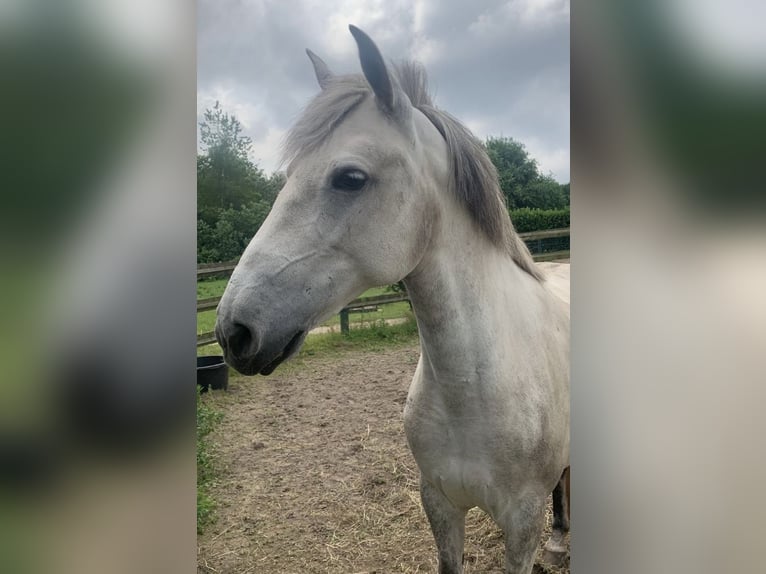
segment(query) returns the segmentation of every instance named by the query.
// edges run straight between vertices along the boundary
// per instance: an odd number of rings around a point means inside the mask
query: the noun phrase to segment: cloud
[[[522,27],[530,29],[536,29],[554,26],[562,22],[569,23],[570,0],[511,0],[503,4],[480,14],[476,21],[470,25],[469,30],[473,33],[481,35],[507,33],[508,29]]]
[[[356,46],[347,28],[351,22],[368,32],[389,60],[417,59],[426,65],[437,104],[474,128],[477,136],[504,135],[524,142],[545,171],[551,171],[560,182],[569,181],[569,2],[564,0],[520,0],[472,3],[455,0],[343,0],[333,3],[311,0],[278,3],[261,0],[200,0],[198,7],[198,114],[219,99],[226,110],[239,118],[254,143],[253,157],[266,172],[276,169],[277,153],[270,152],[318,88],[304,51],[308,47],[320,55],[336,73],[358,73],[359,66]]]

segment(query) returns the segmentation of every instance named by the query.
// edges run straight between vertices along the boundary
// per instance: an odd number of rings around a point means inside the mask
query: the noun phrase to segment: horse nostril
[[[226,333],[226,345],[234,356],[242,358],[254,353],[257,349],[254,349],[256,338],[250,328],[240,323],[233,323],[228,333]]]

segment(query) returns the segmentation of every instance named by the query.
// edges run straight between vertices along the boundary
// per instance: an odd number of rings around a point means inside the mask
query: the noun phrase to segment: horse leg
[[[570,495],[569,481],[570,483],[570,467],[567,467],[564,471],[552,494],[553,510],[553,516],[552,533],[546,544],[545,548],[544,561],[549,564],[554,565],[560,565],[563,561],[566,555],[566,536],[570,527],[569,505]]]
[[[438,574],[463,574],[462,562],[464,543],[464,532],[466,511],[456,508],[447,498],[425,479],[421,476],[420,485],[421,499],[434,536],[438,551]]]
[[[506,574],[531,574],[535,561],[537,550],[544,524],[544,515],[546,498],[537,494],[530,494],[516,500],[516,505],[507,512],[499,522],[505,533],[506,557],[506,563],[505,570]]]

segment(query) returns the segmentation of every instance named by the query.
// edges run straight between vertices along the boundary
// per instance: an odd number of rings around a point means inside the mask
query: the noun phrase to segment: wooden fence
[[[570,258],[570,249],[545,252],[543,250],[543,240],[550,239],[568,237],[570,233],[569,228],[556,229],[522,233],[518,234],[528,245],[535,261],[549,261]],[[339,312],[341,332],[347,333],[349,329],[349,313],[366,308],[373,308],[379,305],[409,300],[407,293],[403,292],[354,299]],[[221,263],[199,264],[197,268],[197,279],[214,276],[229,276],[237,265],[237,261]],[[220,296],[197,300],[197,312],[215,309],[220,301]],[[216,342],[215,334],[211,331],[197,335],[197,346],[202,346]]]

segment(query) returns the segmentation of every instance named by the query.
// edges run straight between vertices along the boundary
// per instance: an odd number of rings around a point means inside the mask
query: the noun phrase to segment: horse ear
[[[363,72],[375,95],[382,107],[390,112],[394,111],[396,96],[393,82],[382,56],[379,50],[370,37],[356,26],[349,25],[349,29],[357,42],[360,60]]]
[[[322,89],[325,89],[334,74],[331,71],[325,62],[318,56],[309,49],[305,49],[307,54],[312,63],[318,83]]]

